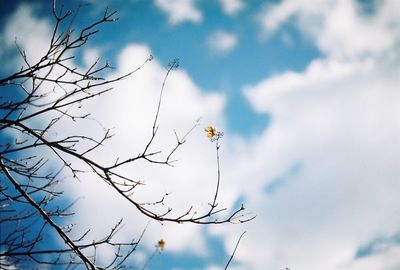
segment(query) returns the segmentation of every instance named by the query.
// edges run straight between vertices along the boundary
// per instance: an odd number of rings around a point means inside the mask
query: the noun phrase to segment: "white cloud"
[[[85,67],[89,67],[93,65],[96,61],[101,59],[101,50],[98,48],[88,48],[85,51],[84,55],[83,53],[83,63]]]
[[[395,270],[400,268],[400,263],[398,259],[400,256],[400,246],[392,246],[383,252],[378,252],[370,256],[355,259],[355,260],[338,268],[341,270],[364,269],[367,270]]]
[[[197,23],[201,22],[203,18],[201,11],[195,6],[196,0],[156,0],[155,3],[156,6],[168,15],[168,22],[173,25],[179,24],[187,21]]]
[[[210,50],[217,54],[226,54],[232,51],[236,46],[238,42],[238,38],[235,34],[220,30],[213,32],[208,38],[207,41],[207,46],[208,46]]]
[[[52,28],[51,28],[48,20],[44,19],[37,19],[33,17],[38,6],[25,4],[19,5],[16,11],[8,19],[4,27],[4,31],[0,40],[0,56],[4,57],[18,51],[16,44],[23,50],[26,52],[28,62],[31,64],[38,60],[39,56],[49,49],[49,45],[46,38],[51,35]],[[24,62],[22,56],[18,55],[16,58],[12,59],[11,64],[3,65],[3,68],[7,67],[12,70],[21,66]]]
[[[363,56],[367,54],[381,54],[398,43],[400,38],[399,30],[400,24],[397,19],[397,15],[393,14],[393,10],[398,10],[400,7],[399,1],[384,1],[377,3],[378,7],[375,14],[371,16],[363,15],[360,11],[358,5],[353,1],[342,0],[336,1],[332,0],[304,1],[285,0],[278,4],[265,6],[262,11],[258,14],[258,19],[265,34],[270,35],[286,22],[294,18],[295,23],[304,34],[312,38],[317,46],[324,54],[340,58],[351,58]]]
[[[271,77],[255,85],[246,87],[244,90],[247,96],[251,101],[255,109],[260,112],[274,111],[276,108],[276,104],[270,100],[275,97],[272,93],[280,93],[276,95],[277,96],[282,95],[287,92],[289,96],[294,90],[292,89],[309,89],[307,91],[314,91],[314,87],[326,82],[334,82],[344,80],[355,76],[361,72],[364,73],[374,68],[374,62],[370,59],[351,63],[340,61],[333,59],[317,59],[310,63],[305,72],[301,73],[288,71],[273,77]],[[267,99],[269,102],[265,103]]]
[[[303,72],[287,71],[265,79],[256,84],[244,87],[243,92],[256,110],[271,115],[271,123],[259,139],[252,142],[249,155],[238,162],[251,158],[252,162],[243,169],[242,179],[253,179],[251,186],[246,185],[242,191],[249,195],[248,207],[258,212],[258,219],[247,226],[247,241],[243,242],[237,257],[243,264],[243,269],[282,269],[286,267],[297,269],[395,269],[400,264],[397,245],[362,258],[355,258],[357,249],[378,236],[390,237],[398,232],[400,224],[398,216],[400,202],[396,195],[400,190],[400,172],[396,164],[400,157],[400,94],[397,88],[400,84],[399,69],[399,54],[392,42],[399,36],[398,30],[379,21],[386,6],[378,8],[377,14],[367,20],[361,20],[356,13],[346,14],[348,21],[360,23],[356,28],[362,30],[379,26],[387,36],[380,46],[343,40],[343,47],[336,38],[348,36],[347,30],[333,25],[316,28],[313,34],[317,44],[326,54],[324,58],[313,60]],[[266,20],[266,29],[274,30],[298,8],[307,13],[324,6],[321,2],[303,6],[294,1],[285,1],[271,13],[270,21]],[[359,35],[373,39],[381,36],[368,31]],[[331,44],[324,44],[325,37],[333,37]],[[332,15],[339,7],[331,3]],[[394,19],[385,17],[387,21],[396,26]],[[351,6],[341,2],[342,8]],[[382,57],[390,54],[394,57]],[[227,247],[235,240],[231,239]]]
[[[400,190],[400,172],[397,165],[400,155],[400,94],[397,89],[400,82],[398,73],[385,64],[337,63],[332,60],[318,60],[302,73],[287,72],[245,88],[246,95],[257,110],[271,114],[271,124],[261,137],[248,144],[246,150],[235,156],[236,167],[230,169],[227,178],[236,180],[234,189],[241,189],[247,200],[246,206],[258,214],[256,221],[245,226],[247,233],[235,258],[242,262],[242,269],[283,269],[287,267],[298,269],[359,269],[375,269],[394,269],[400,262],[395,248],[361,259],[354,258],[358,248],[378,236],[391,236],[398,232],[400,220],[397,214],[400,210],[400,201],[396,195]],[[237,232],[244,228],[215,228],[216,232],[226,234],[226,249],[234,245]],[[275,189],[269,189],[270,185],[275,185]]]
[[[245,8],[245,5],[243,1],[241,0],[219,0],[221,6],[224,13],[230,16],[232,16],[236,14]]]
[[[298,25],[305,35],[309,35],[324,54],[324,58],[313,60],[303,72],[285,71],[242,89],[256,111],[271,115],[271,123],[260,137],[241,143],[243,148],[235,156],[236,167],[228,177],[235,180],[233,189],[241,189],[247,200],[247,206],[259,215],[254,222],[238,228],[214,228],[215,232],[225,234],[226,249],[234,245],[237,232],[246,229],[247,233],[236,256],[241,263],[241,269],[336,269],[396,269],[400,263],[397,244],[362,258],[355,258],[357,249],[379,236],[390,237],[398,232],[400,224],[398,216],[400,202],[396,195],[400,190],[400,172],[396,164],[400,157],[400,101],[400,94],[397,89],[400,84],[399,71],[399,55],[396,45],[399,35],[399,19],[393,14],[387,13],[396,6],[395,1],[385,1],[371,17],[366,18],[355,12],[355,6],[349,1],[321,1],[310,3],[306,1],[283,1],[281,5],[266,7],[262,18],[264,28],[270,35],[291,17],[296,16]],[[347,21],[349,29],[340,26],[343,20]],[[251,186],[247,181],[241,179],[251,179]]]

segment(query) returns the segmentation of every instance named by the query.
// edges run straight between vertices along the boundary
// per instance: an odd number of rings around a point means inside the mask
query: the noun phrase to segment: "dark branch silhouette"
[[[239,245],[242,238],[246,232],[243,232],[240,236],[231,255],[224,269],[227,270],[232,260],[233,259]]]
[[[175,133],[176,143],[166,155],[160,156],[161,151],[150,151],[158,131],[160,110],[166,81],[171,72],[178,67],[178,61],[174,60],[167,69],[161,88],[149,139],[140,154],[109,164],[103,164],[88,154],[94,152],[112,138],[111,129],[105,129],[100,140],[84,134],[78,134],[66,136],[61,133],[54,137],[55,125],[61,121],[91,121],[90,114],[82,114],[76,113],[85,102],[113,90],[113,84],[131,76],[153,59],[151,54],[142,64],[121,76],[105,80],[104,76],[111,67],[109,63],[101,64],[98,58],[87,70],[82,70],[73,65],[76,53],[98,32],[101,25],[117,20],[116,13],[106,9],[101,18],[89,25],[78,30],[71,28],[76,14],[70,11],[64,12],[62,7],[58,9],[53,0],[53,15],[55,22],[48,49],[38,61],[31,63],[23,49],[16,45],[23,62],[19,70],[0,79],[0,174],[1,178],[0,191],[0,227],[1,231],[0,244],[0,268],[5,269],[27,265],[40,265],[63,266],[67,269],[82,265],[88,269],[120,269],[126,267],[127,258],[136,250],[145,230],[137,239],[124,242],[114,241],[114,237],[123,225],[122,219],[101,239],[88,239],[89,230],[75,240],[71,236],[72,226],[60,226],[60,218],[74,215],[70,210],[73,204],[65,206],[63,191],[56,189],[67,171],[74,178],[78,178],[83,173],[89,173],[99,181],[104,181],[141,213],[143,217],[162,222],[209,224],[238,223],[249,221],[253,218],[243,214],[243,206],[221,218],[219,214],[228,209],[219,207],[218,200],[220,180],[219,140],[223,133],[217,133],[210,137],[216,144],[217,179],[215,191],[208,209],[202,213],[197,212],[194,206],[188,206],[189,211],[173,216],[171,207],[159,212],[152,210],[154,205],[164,205],[164,197],[155,202],[138,202],[131,196],[134,190],[144,184],[132,176],[119,173],[117,169],[142,159],[154,165],[172,165],[172,158],[177,149],[184,144],[189,134],[198,124],[191,129],[181,138]],[[114,248],[115,256],[107,265],[99,266],[97,262],[96,250],[101,246],[110,246]],[[55,235],[65,242],[65,248],[46,246],[46,239]]]

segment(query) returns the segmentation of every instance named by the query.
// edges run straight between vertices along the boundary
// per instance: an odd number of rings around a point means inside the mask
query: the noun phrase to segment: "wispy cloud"
[[[206,43],[210,50],[217,54],[221,54],[223,55],[228,53],[232,51],[236,46],[238,42],[238,39],[236,35],[232,33],[220,30],[216,30],[218,31],[213,32],[208,38]]]
[[[254,189],[248,192],[252,207],[258,209],[260,219],[252,224],[250,230],[257,231],[242,248],[252,250],[246,254],[237,254],[248,263],[247,268],[258,269],[268,264],[272,268],[283,268],[282,263],[289,262],[295,269],[310,269],[316,267],[322,269],[394,269],[400,265],[398,244],[375,251],[362,258],[356,257],[357,250],[378,236],[390,236],[398,233],[400,218],[393,219],[393,213],[400,211],[400,202],[394,194],[400,190],[399,180],[400,174],[395,161],[400,159],[400,148],[396,147],[400,133],[400,115],[400,94],[397,90],[400,80],[398,73],[400,55],[396,43],[400,36],[399,20],[392,11],[396,9],[397,1],[379,2],[373,14],[365,15],[359,11],[356,3],[352,1],[285,1],[275,6],[267,6],[262,13],[263,29],[271,35],[291,19],[304,35],[308,36],[322,53],[321,58],[312,60],[303,72],[286,71],[245,87],[243,91],[255,110],[261,113],[268,113],[272,120],[268,128],[254,145],[252,169],[248,173],[251,179],[264,178],[264,183],[272,183],[285,174],[285,169],[300,163],[301,167],[279,190],[269,196],[257,191],[262,185],[254,183]]]
[[[0,39],[0,56],[4,57],[17,51],[16,43],[21,49],[26,51],[27,59],[28,63],[32,63],[39,60],[40,54],[45,52],[48,48],[48,44],[46,41],[46,37],[50,36],[52,30],[48,20],[44,19],[36,19],[34,16],[37,10],[37,5],[20,4],[14,14],[9,17],[6,23],[4,30]],[[10,65],[3,65],[3,68],[15,68],[16,66],[20,67],[23,62],[23,58],[20,56],[11,59]]]
[[[168,18],[168,22],[172,25],[174,25],[185,22],[191,22],[198,23],[203,20],[203,16],[200,10],[195,6],[196,0],[155,0],[155,5],[161,10],[167,14]]]
[[[356,2],[343,0],[337,1],[332,0],[304,1],[285,0],[281,3],[276,5],[266,5],[260,12],[257,17],[260,24],[265,35],[271,35],[282,25],[292,19],[302,32],[305,35],[313,39],[321,52],[331,56],[343,58],[350,58],[362,56],[369,54],[378,54],[382,53],[396,45],[400,37],[400,24],[394,11],[400,9],[400,2],[396,1],[385,1],[377,5],[375,13],[371,15],[365,15],[361,14],[360,8]]]
[[[245,3],[241,0],[219,0],[221,7],[224,13],[230,16],[232,16],[236,14],[245,8]]]
[[[400,209],[400,201],[395,194],[400,190],[399,179],[400,173],[396,164],[400,156],[400,150],[397,146],[400,133],[400,126],[396,124],[400,121],[400,93],[396,90],[400,82],[395,69],[389,73],[391,65],[374,65],[368,62],[352,63],[338,63],[333,60],[316,60],[303,73],[286,72],[245,88],[245,92],[251,103],[258,111],[268,113],[272,120],[268,128],[253,144],[253,148],[241,154],[240,164],[228,178],[239,182],[229,184],[240,186],[248,199],[247,207],[258,213],[258,218],[245,229],[250,232],[242,246],[237,258],[245,263],[242,269],[262,269],[266,264],[272,268],[283,268],[310,269],[317,265],[320,269],[393,269],[400,264],[398,245],[363,258],[355,258],[356,250],[379,235],[389,236],[398,232],[400,217],[392,218]],[[265,192],[265,187],[283,178],[286,183],[272,193]],[[231,237],[235,228],[216,228],[217,233],[226,233],[227,244],[235,240]],[[302,165],[295,173],[288,175],[286,170],[297,164]],[[244,184],[240,179],[252,179],[250,186]]]

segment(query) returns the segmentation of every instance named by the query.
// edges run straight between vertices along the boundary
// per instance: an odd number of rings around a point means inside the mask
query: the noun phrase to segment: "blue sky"
[[[400,171],[397,164],[400,159],[400,35],[399,2],[395,0],[378,1],[332,0],[307,1],[303,0],[263,1],[224,0],[164,0],[98,1],[92,0],[80,10],[76,22],[77,28],[99,17],[107,5],[118,12],[119,21],[101,27],[100,31],[74,61],[83,68],[97,58],[108,59],[115,69],[107,75],[111,77],[138,67],[151,53],[155,59],[130,79],[116,85],[120,94],[99,99],[97,105],[90,103],[85,107],[107,126],[113,126],[117,132],[115,141],[98,153],[98,159],[107,161],[109,149],[118,150],[123,158],[147,137],[136,130],[146,130],[167,65],[175,58],[179,58],[180,66],[168,79],[162,111],[160,138],[157,142],[162,148],[174,141],[172,129],[183,133],[201,116],[201,125],[178,156],[179,162],[175,168],[152,168],[142,164],[125,170],[147,180],[150,187],[142,196],[150,200],[166,191],[176,195],[169,203],[178,208],[193,204],[201,208],[206,202],[215,178],[215,165],[213,147],[205,138],[202,127],[212,124],[224,131],[222,154],[222,181],[221,203],[231,209],[241,198],[250,212],[257,215],[257,219],[247,224],[205,227],[150,224],[149,231],[132,263],[141,265],[159,238],[166,238],[166,251],[152,262],[149,269],[222,269],[242,231],[247,231],[237,253],[232,269],[366,269],[392,270],[400,268],[400,199]],[[14,39],[36,58],[48,36],[52,23],[50,1],[8,1],[0,7],[0,59],[3,63],[0,73],[5,74],[20,61],[15,57]],[[148,221],[137,222],[137,216],[126,216],[126,204],[107,192],[107,187],[88,181],[66,185],[69,198],[83,196],[75,218],[84,228],[100,218],[92,213],[94,208],[104,209],[110,221],[125,216],[128,230],[123,232],[121,237],[128,237],[132,231],[138,234]],[[90,127],[65,125],[59,132],[77,128],[91,133]],[[67,8],[75,9],[79,1],[63,1]],[[109,223],[100,225],[97,233],[107,230]]]

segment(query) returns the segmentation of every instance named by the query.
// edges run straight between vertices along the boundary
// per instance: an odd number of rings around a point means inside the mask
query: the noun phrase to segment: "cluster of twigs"
[[[24,63],[20,70],[0,80],[0,208],[0,226],[1,230],[0,245],[0,268],[8,269],[28,263],[42,265],[63,266],[67,269],[82,265],[89,269],[118,269],[126,267],[126,260],[136,249],[142,237],[125,242],[117,242],[113,240],[123,223],[122,218],[101,240],[88,239],[89,230],[76,239],[70,238],[71,227],[62,227],[58,224],[61,217],[73,215],[70,211],[72,204],[65,207],[63,193],[57,187],[66,171],[76,179],[83,172],[91,174],[100,181],[104,181],[146,217],[161,222],[212,224],[235,222],[244,222],[250,220],[242,215],[243,206],[221,219],[216,215],[227,209],[218,207],[217,201],[220,179],[219,156],[219,146],[216,142],[218,175],[215,193],[207,211],[199,214],[192,206],[185,212],[177,216],[172,216],[172,209],[168,208],[159,214],[148,205],[160,204],[163,200],[153,203],[138,202],[130,195],[142,183],[131,176],[118,173],[118,169],[126,165],[142,160],[158,165],[171,165],[171,157],[185,141],[190,131],[180,139],[176,134],[176,144],[164,158],[159,158],[160,151],[150,151],[152,144],[157,135],[159,115],[165,83],[171,71],[179,65],[175,60],[168,68],[162,85],[149,140],[145,144],[141,153],[124,160],[118,160],[112,164],[102,164],[90,155],[113,136],[108,128],[99,140],[84,134],[64,136],[60,132],[54,137],[54,126],[61,121],[81,121],[91,118],[89,114],[75,113],[85,101],[92,99],[112,90],[113,83],[124,79],[132,75],[153,59],[151,55],[143,64],[122,76],[109,79],[105,79],[102,75],[111,68],[108,63],[100,64],[99,58],[87,69],[82,71],[73,64],[76,51],[83,47],[93,35],[97,33],[99,26],[116,20],[115,13],[106,10],[100,19],[76,32],[72,29],[73,13],[69,11],[57,10],[55,1],[53,1],[53,12],[55,23],[47,52],[35,63],[30,63],[25,51],[17,46]],[[103,245],[113,246],[115,251],[114,259],[107,265],[99,266],[96,261],[96,250]],[[65,243],[65,248],[53,247],[46,246],[46,238],[57,236]],[[77,166],[78,162],[85,167]]]

